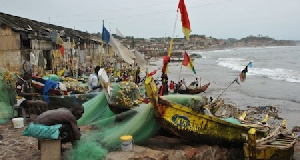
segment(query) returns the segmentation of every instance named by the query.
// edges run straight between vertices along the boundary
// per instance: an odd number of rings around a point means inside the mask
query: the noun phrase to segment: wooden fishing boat
[[[246,139],[245,138],[248,132],[251,127],[258,126],[257,137],[262,138],[267,135],[270,131],[267,127],[263,127],[257,124],[234,124],[213,116],[196,112],[192,109],[188,107],[168,100],[157,95],[156,86],[152,77],[148,77],[145,82],[147,94],[150,99],[153,108],[155,113],[156,118],[161,125],[161,127],[177,136],[194,141],[202,143],[223,145],[226,146],[236,146],[234,147],[242,146]]]
[[[49,91],[49,94],[52,95],[58,96],[61,95],[80,94],[86,93],[83,91],[81,91],[77,89],[71,88],[73,87],[69,87],[65,86],[67,87],[63,90],[59,88],[55,89],[52,89],[52,87]],[[42,77],[36,76],[32,76],[32,85],[33,87],[37,92],[42,94],[43,92],[46,81],[46,79],[45,81]]]
[[[297,141],[297,140],[293,134],[289,133],[289,132],[284,125],[279,126],[274,132],[265,138],[258,140],[256,140],[256,131],[254,128],[250,129],[248,133],[248,138],[249,136],[247,143],[245,143],[243,149],[244,149],[244,153],[245,159],[251,159],[262,160],[269,159],[274,160],[289,159],[293,159],[294,151],[294,146]]]
[[[32,76],[32,86],[35,90],[37,92],[41,94],[43,94],[43,92],[46,80],[45,81],[42,77],[36,76]],[[68,95],[68,91],[63,91],[59,89],[50,89],[49,92],[52,95],[58,95],[56,96],[63,95]]]
[[[199,88],[192,89],[191,90],[188,86],[186,90],[178,90],[178,93],[183,94],[198,94],[202,92],[205,92],[210,84],[210,82],[204,85]]]
[[[51,109],[55,109],[63,107],[66,108],[73,106],[73,104],[78,103],[82,104],[95,96],[97,94],[81,94],[84,92],[76,90],[75,90],[71,88],[64,88],[64,90],[63,90],[59,88],[55,89],[50,89],[48,92],[47,96],[43,96],[43,100],[49,101],[48,102],[48,108]],[[34,88],[35,92],[40,93],[42,96],[44,89],[45,83],[46,81],[40,77],[36,76],[32,76],[32,87]]]

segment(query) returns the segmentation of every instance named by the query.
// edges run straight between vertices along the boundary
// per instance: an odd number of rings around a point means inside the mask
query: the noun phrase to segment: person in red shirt
[[[172,94],[174,93],[174,83],[175,82],[171,81],[169,87],[171,95]]]

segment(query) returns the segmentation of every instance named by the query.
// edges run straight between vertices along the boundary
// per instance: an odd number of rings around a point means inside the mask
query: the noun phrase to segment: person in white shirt
[[[186,82],[184,78],[182,81],[182,82],[186,87]]]
[[[100,66],[96,66],[94,69],[94,73],[92,75],[91,73],[88,80],[88,84],[89,92],[98,92],[100,91],[100,87],[101,87],[99,84],[98,73],[100,69]]]
[[[184,91],[186,91],[186,89],[187,89],[185,84],[183,82],[180,89]]]

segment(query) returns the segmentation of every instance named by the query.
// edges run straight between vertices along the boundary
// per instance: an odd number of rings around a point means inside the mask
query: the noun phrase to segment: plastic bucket
[[[13,118],[12,120],[14,128],[23,128],[24,126],[24,118]]]
[[[133,138],[131,135],[125,135],[120,137],[121,143],[121,147],[122,151],[130,151],[132,150]]]

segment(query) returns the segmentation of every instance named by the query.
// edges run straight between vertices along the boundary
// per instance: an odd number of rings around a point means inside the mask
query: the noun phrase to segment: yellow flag
[[[114,52],[113,47],[110,47],[110,57],[112,58],[114,54]]]

